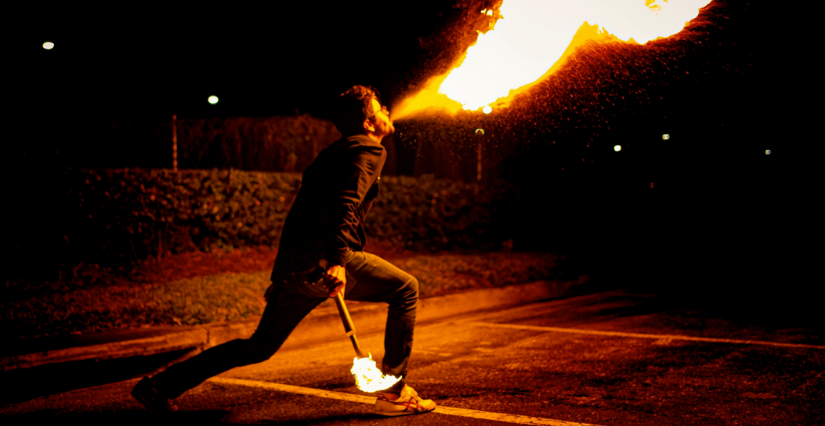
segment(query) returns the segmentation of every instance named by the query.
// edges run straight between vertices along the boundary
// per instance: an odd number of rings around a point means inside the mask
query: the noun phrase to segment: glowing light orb
[[[668,134],[663,134],[662,137],[663,140],[668,140],[670,139],[670,135]]]
[[[478,136],[483,136],[485,132],[484,133],[484,129],[479,128],[475,130],[475,134]]]
[[[492,111],[492,107],[488,105],[482,108],[482,111],[486,114],[490,114]]]
[[[219,100],[217,96],[216,96],[213,95],[208,97],[208,102],[213,105],[217,104]]]
[[[621,145],[615,145],[613,149],[614,149],[615,152],[618,152],[622,150],[622,149]]]
[[[42,47],[46,50],[52,50],[54,47],[54,43],[49,41],[47,41],[43,43]]]
[[[771,150],[769,149],[767,150],[765,150],[765,155],[769,155],[771,154]]]

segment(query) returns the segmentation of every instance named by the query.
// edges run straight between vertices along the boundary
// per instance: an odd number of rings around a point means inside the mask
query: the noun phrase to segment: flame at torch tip
[[[354,358],[353,365],[351,372],[355,378],[358,389],[367,392],[374,392],[390,388],[402,378],[389,375],[384,375],[377,367],[375,361],[372,361],[371,354],[365,358]]]

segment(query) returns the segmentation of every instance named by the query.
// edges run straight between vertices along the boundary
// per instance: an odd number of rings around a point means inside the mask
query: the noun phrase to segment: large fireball
[[[479,34],[477,42],[469,48],[462,59],[447,74],[434,77],[426,83],[423,89],[394,108],[394,119],[398,120],[430,108],[438,108],[453,112],[463,109],[476,111],[486,106],[494,107],[506,105],[513,96],[550,74],[579,46],[589,41],[618,41],[643,44],[658,38],[671,36],[681,31],[689,21],[697,17],[701,8],[709,4],[710,0],[503,0],[498,13],[499,18],[492,30]],[[493,16],[485,9],[479,12]]]

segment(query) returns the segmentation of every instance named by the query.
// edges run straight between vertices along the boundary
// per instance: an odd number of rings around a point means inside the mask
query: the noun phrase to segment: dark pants
[[[316,288],[305,281],[306,274],[275,270],[273,289],[257,329],[249,339],[236,339],[211,348],[191,358],[170,367],[152,378],[156,388],[166,397],[175,398],[209,378],[236,367],[265,361],[275,353],[302,319],[313,309],[328,297],[328,291],[323,288]],[[382,370],[385,374],[406,377],[408,361],[411,353],[418,297],[418,280],[380,257],[364,252],[349,251],[347,258],[347,282],[344,299],[359,301],[389,303],[389,308],[384,341],[385,349]],[[404,379],[390,390],[400,390],[404,385]]]

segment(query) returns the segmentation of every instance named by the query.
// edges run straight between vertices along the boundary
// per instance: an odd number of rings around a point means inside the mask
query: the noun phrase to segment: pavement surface
[[[167,417],[155,417],[127,395],[142,373],[174,359],[156,359],[139,366],[119,364],[105,383],[37,396],[9,395],[0,406],[0,420],[4,425],[78,421],[82,424],[131,425],[151,423],[188,424],[365,424],[484,425],[488,424],[581,425],[780,425],[825,424],[825,336],[820,328],[738,317],[734,312],[713,312],[701,310],[679,298],[617,290],[587,294],[576,293],[508,306],[493,306],[471,312],[421,320],[416,328],[416,340],[408,381],[423,396],[440,404],[433,414],[388,419],[373,414],[374,395],[356,390],[349,372],[354,351],[346,338],[290,344],[266,362],[232,370],[211,379],[177,399],[182,411]],[[380,360],[384,330],[359,333],[361,345]],[[366,322],[356,313],[352,314],[356,325]]]
[[[209,324],[199,326],[174,326],[116,330],[99,334],[70,336],[60,338],[23,341],[14,348],[3,348],[0,366],[4,372],[28,368],[88,360],[103,360],[155,355],[183,351],[200,351],[230,340],[249,337],[257,327],[260,316],[244,320]],[[437,297],[421,299],[419,303],[418,321],[427,321],[488,308],[521,304],[570,294],[581,289],[588,281],[588,276],[581,276],[575,281],[542,281],[521,285],[469,291]],[[328,300],[309,314],[296,329],[285,343],[285,347],[340,338],[343,330],[342,321],[332,300]],[[358,317],[357,332],[368,333],[383,329],[386,319],[386,305],[348,301],[347,305],[350,312]]]

